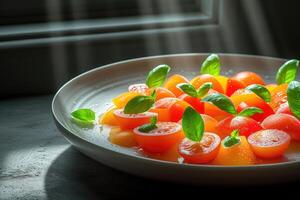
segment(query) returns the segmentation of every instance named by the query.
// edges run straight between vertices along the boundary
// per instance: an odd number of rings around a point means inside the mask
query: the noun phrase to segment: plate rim
[[[72,137],[83,145],[102,150],[122,156],[127,156],[136,159],[142,160],[146,162],[154,162],[158,164],[171,165],[177,167],[200,168],[211,169],[236,170],[236,169],[243,170],[249,170],[270,168],[279,167],[285,167],[291,165],[300,164],[300,160],[289,161],[285,162],[275,163],[259,164],[255,165],[235,166],[210,165],[200,164],[196,164],[180,163],[169,161],[162,160],[136,155],[126,154],[110,149],[104,147],[90,142],[74,133],[66,128],[56,115],[55,108],[55,101],[57,100],[58,96],[63,90],[66,87],[73,81],[96,71],[100,70],[104,70],[113,66],[130,62],[134,62],[142,60],[147,60],[157,58],[175,57],[188,56],[206,56],[211,53],[181,53],[179,54],[170,54],[160,55],[141,57],[119,61],[101,66],[95,68],[87,71],[76,76],[65,83],[58,89],[53,98],[51,103],[51,107],[52,115],[57,125],[60,133],[69,141],[67,136],[63,134],[67,134]],[[275,60],[281,61],[285,61],[286,59],[268,56],[254,55],[247,54],[225,53],[216,53],[221,56],[231,57],[229,56],[238,57],[255,58]]]

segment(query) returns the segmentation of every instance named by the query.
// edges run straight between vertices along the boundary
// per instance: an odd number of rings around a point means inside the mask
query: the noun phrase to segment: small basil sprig
[[[271,95],[268,89],[261,85],[257,84],[253,84],[248,86],[244,89],[252,91],[254,93],[265,101],[268,102],[270,102],[271,98]]]
[[[157,121],[157,117],[152,117],[150,123],[151,124],[145,124],[139,127],[138,130],[141,132],[147,133],[157,128],[157,124],[156,126]]]
[[[203,74],[208,74],[216,76],[220,75],[221,68],[220,67],[220,59],[218,55],[216,54],[210,54],[212,55],[208,56],[201,66],[200,73]]]
[[[187,107],[184,112],[183,114],[182,123],[182,127],[186,137],[191,140],[195,142],[200,142],[203,136],[204,130],[204,122],[200,114],[192,108],[191,107]]]
[[[285,83],[289,83],[294,80],[296,79],[298,71],[299,61],[294,59],[286,62],[278,69],[276,76],[276,80],[278,85]]]
[[[72,119],[76,122],[81,123],[79,124],[89,125],[93,124],[95,120],[95,112],[93,110],[89,109],[79,109],[77,110],[76,110],[71,113]]]
[[[153,96],[150,96],[140,95],[133,98],[125,105],[124,109],[124,113],[127,114],[136,114],[145,112],[149,110],[153,105],[155,101],[154,95],[155,97],[155,92]]]
[[[226,137],[223,142],[223,145],[226,147],[230,147],[234,145],[239,143],[240,141],[239,135],[239,131],[237,130],[233,130],[235,131],[232,131],[231,135]]]
[[[300,82],[296,81],[293,81],[289,83],[287,90],[287,98],[289,106],[289,107],[291,111],[294,115],[295,116],[299,119],[300,119]]]
[[[168,72],[169,74],[170,68],[168,65],[162,64],[163,65],[159,65],[153,69],[149,72],[147,77],[146,80],[146,85],[150,88],[156,87],[160,87],[166,79]]]
[[[263,113],[263,112],[260,108],[254,107],[248,107],[242,110],[242,111],[238,113],[238,116],[250,117],[254,115],[255,114],[259,113]]]
[[[227,112],[231,114],[237,114],[237,112],[233,104],[229,98],[222,94],[215,92],[217,93],[215,93],[208,95],[201,100],[203,102],[209,102],[213,104],[222,110]]]
[[[181,83],[176,86],[178,88],[188,95],[192,97],[199,98],[200,98],[207,94],[207,93],[212,87],[213,86],[211,82],[207,82],[202,85],[197,89],[192,85],[188,83]]]

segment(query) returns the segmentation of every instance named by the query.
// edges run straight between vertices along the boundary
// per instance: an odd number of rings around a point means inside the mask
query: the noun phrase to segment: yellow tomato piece
[[[227,89],[228,77],[223,76],[219,75],[221,76],[217,76],[215,77],[221,85],[225,93]]]
[[[136,141],[135,141],[133,132],[129,131],[126,131],[122,130],[118,127],[115,127],[110,130],[109,137],[110,142],[117,145],[127,147],[132,147],[137,145]]]
[[[112,126],[117,126],[118,124],[117,120],[114,114],[112,113],[117,109],[116,107],[112,107],[109,109],[104,113],[100,116],[99,120],[99,124],[111,125]]]
[[[125,92],[121,94],[113,99],[112,101],[117,108],[124,108],[125,106],[128,102],[129,101],[136,96],[140,95],[139,93],[133,92]]]

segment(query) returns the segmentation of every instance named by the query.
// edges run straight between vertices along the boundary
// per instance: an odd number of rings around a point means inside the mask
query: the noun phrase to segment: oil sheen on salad
[[[155,159],[190,164],[234,166],[255,165],[260,164],[284,162],[288,160],[287,153],[300,153],[300,83],[296,80],[299,65],[299,61],[295,59],[286,61],[279,67],[273,83],[266,83],[262,75],[251,71],[242,71],[230,77],[221,74],[221,60],[217,54],[210,54],[199,66],[199,74],[190,79],[180,74],[172,74],[172,67],[165,64],[155,66],[145,77],[145,82],[128,85],[128,89],[112,99],[112,106],[95,121],[95,114],[92,110],[82,108],[71,113],[72,118],[81,123],[97,123],[98,125],[110,127],[108,142],[124,147],[133,149],[141,155]]]

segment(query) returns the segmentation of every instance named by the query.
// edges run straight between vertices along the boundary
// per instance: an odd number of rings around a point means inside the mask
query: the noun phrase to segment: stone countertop
[[[268,196],[270,192],[277,195],[284,194],[290,195],[298,190],[290,190],[294,186],[299,184],[299,182],[285,183],[285,184],[254,187],[239,187],[235,188],[233,193],[232,188],[221,186],[207,187],[209,186],[198,186],[184,185],[145,179],[124,173],[105,166],[85,156],[72,147],[59,133],[52,118],[51,111],[51,102],[53,95],[31,97],[3,100],[0,101],[0,200],[11,199],[53,199],[57,200],[64,199],[70,199],[74,200],[81,199],[130,199],[134,198],[151,199],[163,196],[175,195],[186,199],[189,196],[197,196],[202,197],[201,193],[209,193],[213,195],[222,195],[229,196],[246,193],[256,196],[258,192],[262,192]]]

